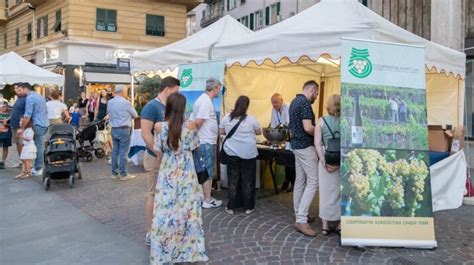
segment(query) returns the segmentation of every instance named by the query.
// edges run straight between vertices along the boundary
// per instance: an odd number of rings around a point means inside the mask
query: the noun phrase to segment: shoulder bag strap
[[[240,124],[246,117],[247,116],[243,116],[238,122],[231,130],[226,136],[222,144],[223,147],[225,143],[229,138],[231,138],[237,129]]]
[[[325,119],[324,117],[321,117],[329,130],[329,131],[331,134],[334,140],[335,136],[335,135],[331,129],[329,125]]]

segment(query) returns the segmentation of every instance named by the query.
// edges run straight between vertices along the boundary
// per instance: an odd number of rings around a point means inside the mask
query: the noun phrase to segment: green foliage
[[[161,81],[159,77],[154,78],[146,77],[140,84],[139,86],[138,93],[135,103],[135,110],[136,110],[138,114],[140,114],[142,109],[143,109],[144,105],[153,98],[157,96],[159,90],[160,82]]]

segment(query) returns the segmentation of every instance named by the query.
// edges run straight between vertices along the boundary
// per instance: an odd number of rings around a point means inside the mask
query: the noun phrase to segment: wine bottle
[[[356,97],[354,103],[354,107],[352,123],[352,137],[351,142],[353,147],[362,147],[363,143],[363,136],[364,138],[363,132],[363,128],[360,110],[359,99],[359,95],[356,95]]]

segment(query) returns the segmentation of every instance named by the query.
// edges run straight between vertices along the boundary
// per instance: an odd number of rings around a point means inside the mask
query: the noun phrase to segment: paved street
[[[84,164],[85,178],[79,181],[74,189],[69,189],[66,182],[53,182],[50,191],[46,192],[42,189],[40,177],[32,180],[16,181],[11,179],[15,170],[0,171],[0,180],[2,209],[1,222],[1,264],[147,264],[148,253],[143,243],[145,221],[144,210],[146,178],[140,167],[130,167],[130,171],[137,174],[137,179],[125,182],[114,181],[109,178],[109,166],[104,159]],[[294,231],[291,204],[291,194],[282,194],[257,201],[257,212],[249,216],[243,214],[227,215],[222,209],[204,210],[204,220],[207,250],[212,264],[349,264],[353,263],[370,264],[474,264],[474,206],[464,206],[459,209],[435,213],[436,235],[439,247],[435,250],[421,250],[394,248],[360,248],[340,247],[337,235],[327,237],[319,235],[315,238],[307,238]],[[225,198],[224,192],[217,192],[216,197]],[[12,215],[22,213],[27,214],[28,218]],[[317,215],[317,208],[313,207],[311,211],[313,215]],[[321,224],[317,222],[315,227],[320,228]],[[28,262],[37,257],[34,263]],[[26,249],[30,250],[22,253]]]

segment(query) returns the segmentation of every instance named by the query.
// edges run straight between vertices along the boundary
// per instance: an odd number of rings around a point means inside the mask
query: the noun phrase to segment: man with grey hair
[[[213,103],[213,99],[219,96],[221,84],[216,78],[211,78],[206,81],[206,90],[194,103],[191,119],[195,121],[198,130],[198,134],[200,141],[200,151],[204,156],[204,162],[209,174],[209,180],[202,184],[204,196],[203,208],[214,208],[222,206],[222,201],[211,198],[212,180],[215,175],[216,163],[216,148],[218,133],[218,125],[216,113]]]
[[[127,174],[127,154],[129,150],[131,137],[131,129],[132,119],[138,117],[137,113],[130,102],[124,98],[125,85],[116,85],[114,98],[108,101],[107,106],[107,110],[110,124],[112,128],[112,139],[113,143],[112,152],[112,179],[119,179],[123,181],[135,178],[135,176]]]

